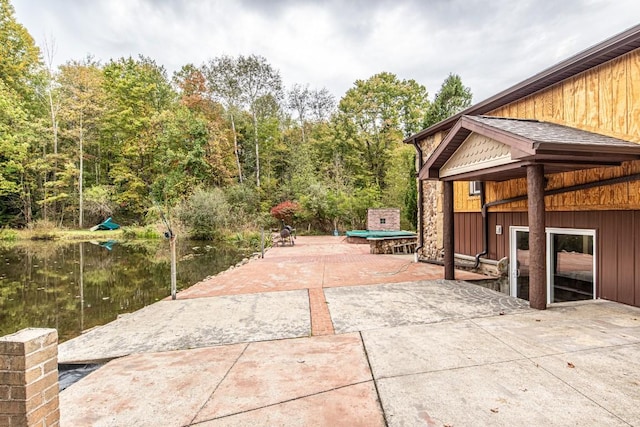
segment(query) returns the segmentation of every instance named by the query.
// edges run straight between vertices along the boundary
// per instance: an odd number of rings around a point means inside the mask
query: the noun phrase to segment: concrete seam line
[[[375,381],[371,380],[367,380],[365,381],[361,381],[346,385],[340,386],[310,394],[304,395],[289,399],[246,410],[228,414],[196,422],[192,422],[187,426],[194,426],[211,421],[222,419],[242,414],[248,413],[282,404],[291,402],[311,397],[320,395],[334,391],[362,384],[365,384],[369,382],[373,382],[375,386]]]
[[[540,356],[529,357],[510,345],[499,337],[493,334],[475,322],[475,319],[466,319],[468,320],[479,328],[517,353],[522,355],[522,358],[532,361],[534,361],[531,359],[538,358],[556,356],[579,353],[586,351],[591,351],[603,349],[610,349],[622,347],[638,345],[640,344],[640,340],[622,344],[617,344],[594,347],[586,349],[566,351],[561,351],[547,354]],[[526,312],[518,312],[514,313],[509,313],[509,315],[520,315],[528,313]],[[503,362],[494,362],[498,364]],[[512,359],[515,360],[523,360],[521,359]]]
[[[556,375],[552,372],[530,359],[530,363],[534,363],[536,367],[540,368],[546,372],[550,375],[558,380],[572,389],[577,393],[603,410],[624,423],[630,426],[634,425],[624,419],[619,415],[613,412],[592,398],[588,396],[579,390],[575,387]],[[605,348],[610,348],[608,347],[602,347]],[[565,353],[559,353],[562,354],[567,354]],[[576,351],[572,353],[577,353]],[[548,355],[544,357],[549,357]]]
[[[476,324],[475,319],[468,319],[471,323],[495,339],[515,352],[519,354],[525,359],[531,359],[520,351],[519,351],[514,347],[510,345],[498,336],[492,333],[477,323]],[[487,317],[491,317],[493,316],[489,316]]]
[[[188,425],[192,425],[194,421],[202,410],[211,399],[219,387],[225,380],[231,371],[235,366],[239,360],[244,354],[247,349],[251,343],[247,343],[231,366],[229,368],[223,377],[218,383],[210,394],[205,400],[201,406],[195,413]]]
[[[388,427],[388,423],[386,413],[384,407],[382,403],[382,399],[378,387],[377,380],[374,375],[373,368],[372,368],[368,352],[365,343],[362,331],[358,331],[360,338],[363,350],[370,370],[372,379],[382,414],[385,425]]]
[[[418,375],[426,375],[434,373],[452,371],[462,370],[470,368],[485,366],[491,366],[515,362],[531,360],[525,357],[521,357],[523,358],[518,358],[495,362],[484,363],[480,363],[469,365],[446,368],[430,370],[431,371],[423,371],[408,373],[401,374],[397,375],[381,376],[376,379],[380,380],[400,378],[413,376]]]
[[[550,375],[569,387],[585,398],[616,418],[628,425],[632,425],[618,415],[612,412],[608,409],[567,382],[533,360],[542,358],[555,357],[563,355],[581,353],[587,351],[592,351],[616,348],[630,346],[638,345],[638,342],[607,346],[603,346],[581,350],[577,350],[565,352],[559,352],[542,356],[528,357],[479,325],[475,323],[473,319],[470,319],[472,323],[517,353],[523,355],[524,359],[520,360],[527,360],[535,366],[542,369]]]

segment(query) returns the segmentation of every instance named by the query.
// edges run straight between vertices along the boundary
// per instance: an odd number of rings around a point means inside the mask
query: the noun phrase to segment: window
[[[380,224],[386,224],[386,218],[380,218]]]
[[[469,195],[480,195],[481,191],[481,181],[473,181],[469,182]]]
[[[596,232],[592,229],[571,229],[546,227],[546,243],[547,303],[592,299],[596,298],[596,268],[597,264],[596,251]],[[529,227],[512,226],[510,230],[510,259],[515,261],[510,264],[511,295],[529,300]]]

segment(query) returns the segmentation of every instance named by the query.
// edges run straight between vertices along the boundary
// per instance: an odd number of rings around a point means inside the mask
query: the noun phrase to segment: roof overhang
[[[533,164],[545,164],[545,173],[554,173],[598,167],[620,165],[623,161],[640,160],[640,144],[635,143],[560,125],[532,120],[526,120],[478,116],[462,116],[454,125],[449,133],[428,159],[419,173],[419,179],[471,181],[472,180],[493,181],[501,181],[526,176],[526,166]]]

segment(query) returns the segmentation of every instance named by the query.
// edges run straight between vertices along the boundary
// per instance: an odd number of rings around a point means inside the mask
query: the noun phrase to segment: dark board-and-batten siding
[[[597,238],[597,297],[640,307],[640,211],[584,211],[582,212],[546,212],[546,227],[585,229],[595,229]],[[528,226],[527,212],[490,212],[488,216],[489,228],[489,251],[487,258],[497,260],[509,256],[509,226]],[[482,251],[482,219],[480,213],[470,212],[455,213],[455,252],[472,256]],[[496,225],[501,225],[503,229],[502,235],[495,235]]]

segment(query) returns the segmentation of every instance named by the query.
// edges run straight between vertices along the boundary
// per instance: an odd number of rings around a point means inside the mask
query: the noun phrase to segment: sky
[[[458,74],[474,94],[473,103],[479,102],[587,48],[640,23],[640,1],[633,0],[250,0],[11,0],[19,22],[25,26],[40,47],[53,44],[53,64],[57,65],[91,55],[102,63],[122,57],[145,55],[164,67],[170,76],[186,64],[200,65],[220,55],[262,55],[281,74],[285,87],[300,84],[319,89],[326,88],[338,99],[358,80],[364,80],[383,71],[394,73],[401,79],[413,79],[425,86],[432,98],[450,72]]]

